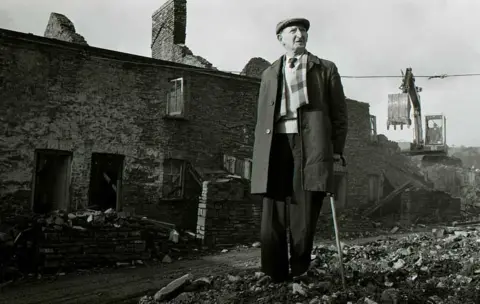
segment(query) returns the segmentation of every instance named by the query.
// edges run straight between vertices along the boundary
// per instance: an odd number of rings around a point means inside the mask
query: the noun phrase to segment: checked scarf
[[[289,104],[296,104],[300,107],[308,103],[307,84],[307,63],[308,53],[306,52],[298,59],[299,63],[297,68],[295,72],[296,75],[294,80],[290,85]],[[283,86],[281,103],[280,112],[280,117],[287,115],[287,99],[286,95],[288,94],[286,77],[284,75],[283,80]],[[284,56],[284,67],[286,63],[286,56]]]

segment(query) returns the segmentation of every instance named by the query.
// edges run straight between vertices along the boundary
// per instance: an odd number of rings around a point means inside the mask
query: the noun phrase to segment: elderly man
[[[317,57],[306,50],[310,22],[302,18],[281,21],[276,28],[277,39],[285,49],[285,54],[263,72],[259,95],[252,170],[251,193],[263,195],[263,209],[261,227],[261,235],[262,251],[261,256],[262,270],[276,281],[283,281],[303,274],[309,269],[316,225],[325,195],[333,192],[333,162],[342,157],[347,131],[347,112],[345,98],[340,76],[334,63]],[[288,257],[288,247],[286,233],[289,226],[290,252],[290,264]]]

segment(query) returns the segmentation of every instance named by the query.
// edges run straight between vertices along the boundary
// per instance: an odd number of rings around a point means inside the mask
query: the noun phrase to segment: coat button
[[[270,103],[272,106],[275,105],[275,101],[271,101]]]
[[[271,132],[271,130],[270,129],[266,129],[266,134],[270,134]]]

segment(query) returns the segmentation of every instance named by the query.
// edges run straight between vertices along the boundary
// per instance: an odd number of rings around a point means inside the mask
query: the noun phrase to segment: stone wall
[[[401,194],[400,218],[402,222],[407,224],[416,223],[421,223],[425,224],[430,223],[434,223],[451,222],[462,218],[461,211],[461,200],[458,198],[454,198],[447,193],[440,191],[436,191],[420,189],[406,191]]]
[[[271,63],[264,59],[259,57],[255,57],[255,58],[250,59],[241,72],[241,75],[244,75],[252,77],[261,78],[263,71],[271,65]]]
[[[182,159],[195,165],[211,168],[221,168],[224,154],[244,156],[252,153],[254,125],[259,83],[251,78],[214,71],[192,71],[183,65],[20,33],[0,29],[0,144],[0,200],[10,205],[22,203],[29,208],[35,160],[35,149],[54,149],[72,152],[70,198],[70,209],[85,208],[88,196],[92,152],[120,154],[125,156],[122,180],[122,198],[123,206],[142,204],[157,204],[162,194],[164,160],[168,158]],[[185,115],[183,119],[171,119],[165,116],[167,94],[171,88],[170,80],[183,76],[185,92]]]
[[[185,45],[186,37],[187,15],[187,4],[186,0],[168,0],[156,11],[152,14],[152,44],[151,42],[152,58],[181,63],[198,67],[207,68],[213,68],[212,64],[202,57],[194,55],[190,49]]]
[[[213,246],[232,245],[240,243],[251,243],[259,240],[260,233],[261,213],[261,203],[254,198],[248,195],[249,186],[243,181],[235,179],[221,179],[214,181],[207,181],[203,183],[203,190],[198,209],[197,232],[197,238],[201,239],[204,244],[208,246]]]
[[[410,177],[411,172],[421,172],[411,162],[408,158],[402,155],[398,154],[398,145],[394,142],[390,141],[383,135],[371,136],[371,132],[369,104],[350,99],[347,100],[349,127],[344,153],[347,160],[348,167],[348,201],[347,206],[359,206],[367,203],[369,187],[369,176],[373,175],[380,176],[385,172],[395,178],[395,183],[394,188],[403,183],[405,179]]]
[[[56,39],[69,42],[82,44],[87,45],[87,43],[83,36],[77,33],[74,24],[65,16],[61,14],[55,13],[51,13],[44,35],[44,37]]]

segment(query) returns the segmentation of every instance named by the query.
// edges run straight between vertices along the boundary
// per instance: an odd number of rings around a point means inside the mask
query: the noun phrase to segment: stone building
[[[73,24],[63,15],[52,14],[45,34],[49,38],[0,29],[0,177],[0,204],[42,212],[58,209],[72,210],[86,208],[129,210],[152,217],[179,222],[186,221],[185,214],[196,220],[197,206],[184,203],[189,200],[197,203],[202,191],[202,181],[213,175],[227,172],[223,169],[225,154],[242,159],[248,158],[252,154],[253,134],[259,79],[199,67],[181,45],[185,38],[169,29],[153,37],[152,47],[153,59],[89,46],[83,37],[75,32]],[[154,14],[153,28],[155,33],[160,14],[175,27],[183,22],[168,14],[173,12],[170,2]],[[180,54],[189,65],[178,63]]]

